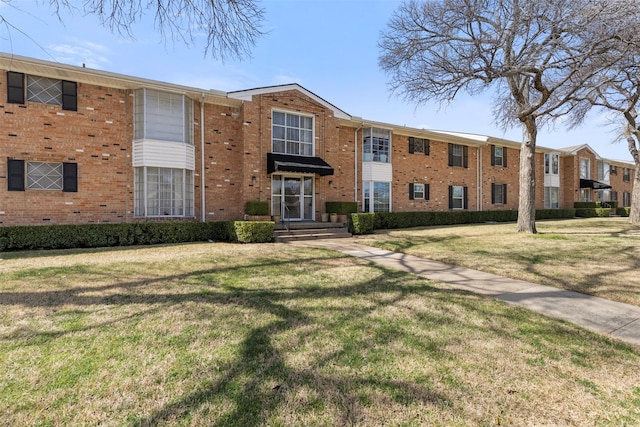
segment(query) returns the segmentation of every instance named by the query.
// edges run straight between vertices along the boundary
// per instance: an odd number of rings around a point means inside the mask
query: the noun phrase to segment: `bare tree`
[[[206,37],[205,53],[221,59],[229,57],[240,59],[249,56],[258,38],[264,34],[261,28],[264,17],[264,11],[259,5],[259,0],[159,0],[155,1],[139,0],[86,0],[82,2],[75,2],[71,0],[46,0],[60,19],[62,10],[81,15],[95,15],[106,28],[123,35],[132,36],[134,25],[147,14],[153,15],[156,28],[163,40],[178,40],[192,45],[200,35]],[[0,14],[0,22],[10,25]],[[0,0],[8,5],[12,5],[10,0]]]
[[[566,100],[590,78],[589,73],[579,72],[584,64],[608,50],[612,36],[604,31],[598,32],[600,39],[586,38],[596,33],[587,31],[593,25],[600,26],[603,14],[613,3],[604,0],[406,0],[392,16],[379,44],[381,50],[380,65],[389,74],[391,90],[418,104],[434,101],[450,102],[462,91],[472,95],[490,89],[495,90],[494,118],[505,128],[518,124],[523,128],[523,142],[520,154],[519,203],[517,232],[535,233],[535,152],[538,128],[571,111],[573,105]]]

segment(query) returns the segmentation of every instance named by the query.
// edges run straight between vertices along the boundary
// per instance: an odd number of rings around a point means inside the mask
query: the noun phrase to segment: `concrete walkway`
[[[361,245],[350,239],[342,238],[299,242],[295,243],[308,246],[329,248],[352,256],[371,261],[389,268],[405,271],[432,280],[447,284],[455,288],[493,297],[500,300],[551,316],[565,320],[599,333],[603,333],[635,345],[640,345],[640,307],[616,302],[579,293],[503,277],[466,268],[454,266],[409,255]]]

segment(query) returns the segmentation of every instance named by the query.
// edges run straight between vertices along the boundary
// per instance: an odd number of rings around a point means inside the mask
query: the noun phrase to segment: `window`
[[[491,200],[492,204],[507,204],[507,184],[492,184],[491,191]]]
[[[135,215],[148,217],[161,216],[194,216],[193,171],[181,169],[150,167],[138,167],[134,169],[135,181]]]
[[[559,187],[544,187],[544,209],[559,209]]]
[[[588,159],[581,158],[580,161],[580,179],[590,179],[590,160]]]
[[[589,202],[591,198],[590,193],[590,189],[580,189],[580,201],[583,202]]]
[[[618,201],[618,195],[617,191],[611,191],[610,194],[610,200],[613,201]]]
[[[630,169],[628,168],[623,168],[623,181],[625,182],[629,182],[630,180]]]
[[[611,165],[610,168],[610,174],[613,175],[617,175],[617,166]]]
[[[458,166],[466,168],[468,167],[468,147],[456,144],[448,144],[448,149],[449,159],[448,166]]]
[[[409,137],[409,145],[408,150],[410,154],[417,153],[422,153],[426,155],[430,155],[430,140],[428,139]]]
[[[467,204],[468,196],[467,187],[459,186],[449,186],[449,209],[467,209]]]
[[[368,128],[363,131],[363,161],[368,162],[373,162],[390,163],[389,152],[390,148],[391,132],[388,130],[373,128]]]
[[[429,192],[429,184],[415,183],[409,183],[409,200],[419,200],[423,199],[428,201],[430,197]]]
[[[272,117],[272,152],[278,153],[307,156],[313,156],[314,152],[313,147],[313,128],[314,117],[274,111]]]
[[[390,204],[390,182],[379,182],[365,181],[363,188],[363,212],[389,212],[391,207]]]
[[[631,193],[627,192],[623,192],[623,207],[627,207],[631,206]]]
[[[61,105],[63,110],[77,111],[77,84],[74,82],[35,76],[27,75],[25,80],[25,73],[7,72],[7,102],[12,103],[25,104],[25,88],[26,90],[26,100],[34,102],[56,105]]]
[[[545,153],[544,157],[545,161],[545,174],[550,175],[559,175],[559,155],[557,154]]]
[[[504,147],[499,147],[491,144],[491,166],[498,166],[507,167],[507,149]]]
[[[25,188],[31,190],[55,190],[67,192],[77,192],[77,163],[37,162],[8,159],[8,191],[25,191]]]
[[[25,100],[24,83],[25,77],[23,73],[9,72],[7,74],[7,103],[13,103],[24,104]]]
[[[145,89],[135,91],[134,120],[134,139],[149,139],[176,142],[193,145],[193,101],[184,95]]]

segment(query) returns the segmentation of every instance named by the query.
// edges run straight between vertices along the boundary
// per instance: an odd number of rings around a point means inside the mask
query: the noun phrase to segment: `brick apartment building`
[[[519,143],[498,138],[409,128],[354,117],[297,84],[230,92],[206,90],[0,53],[1,150],[0,175],[0,224],[5,226],[45,224],[106,223],[165,220],[188,220],[207,221],[243,218],[246,201],[269,201],[272,214],[280,214],[294,221],[318,221],[328,201],[357,201],[360,211],[494,210],[518,208]],[[559,150],[538,147],[536,208],[571,208],[576,200],[617,200],[620,206],[630,206],[634,164],[602,158],[587,145]]]

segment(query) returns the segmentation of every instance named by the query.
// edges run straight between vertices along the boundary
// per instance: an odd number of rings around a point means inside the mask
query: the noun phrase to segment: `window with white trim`
[[[390,202],[390,195],[391,187],[389,182],[385,182],[365,181],[363,184],[363,212],[390,212],[391,207]]]
[[[630,168],[625,168],[627,167],[623,168],[623,181],[625,182],[629,182],[630,180]]]
[[[591,175],[590,174],[590,159],[582,158],[580,160],[580,179],[590,179]]]
[[[363,162],[372,162],[389,163],[391,162],[389,154],[390,153],[391,135],[391,131],[377,128],[368,128],[363,130]]]
[[[60,105],[63,110],[77,111],[77,83],[69,81],[38,76],[29,75],[9,71],[7,74],[7,102],[12,103],[24,104],[25,100],[33,102],[55,105]]]
[[[26,189],[51,190],[62,190],[63,186],[63,167],[62,163],[32,162],[26,162]]]
[[[313,116],[302,115],[285,112],[274,111],[272,114],[272,152],[277,153],[306,156],[313,156],[314,152],[313,146],[314,120]]]
[[[134,119],[134,139],[149,139],[176,142],[193,145],[193,101],[185,95],[146,89],[135,90]]]
[[[463,186],[449,186],[449,209],[455,209],[453,210],[462,209],[467,209],[467,187]]]
[[[43,190],[54,190],[66,192],[78,192],[78,167],[77,163],[65,162],[40,162],[9,158],[7,161],[7,169],[8,191]]]
[[[491,192],[492,204],[507,204],[507,184],[498,184],[492,183]]]
[[[409,183],[409,200],[429,200],[430,197],[429,184],[417,183]]]
[[[492,166],[498,166],[507,167],[507,156],[506,158],[507,151],[506,147],[491,145],[491,162]]]
[[[627,207],[631,206],[631,193],[627,192],[623,192],[623,207]]]
[[[545,153],[544,157],[545,165],[545,175],[559,175],[559,155],[551,153]]]
[[[174,216],[185,217],[194,215],[194,193],[193,170],[151,167],[136,167],[134,171],[135,188],[134,197],[135,215],[142,217]]]
[[[544,187],[544,209],[559,209],[559,187]]]

